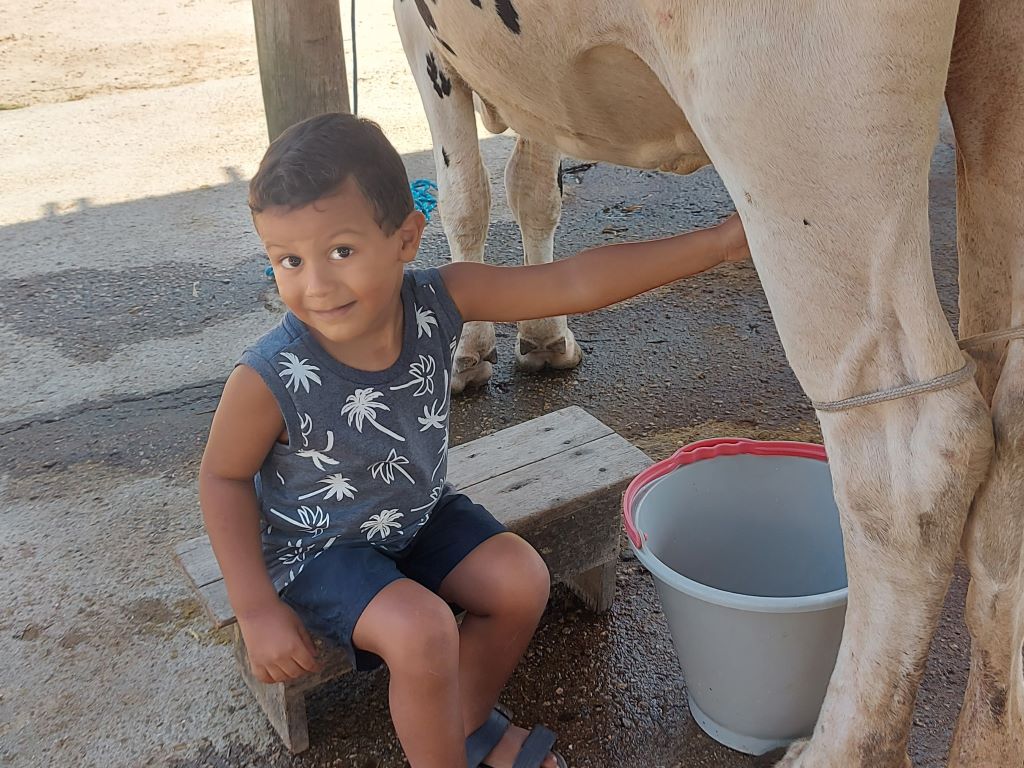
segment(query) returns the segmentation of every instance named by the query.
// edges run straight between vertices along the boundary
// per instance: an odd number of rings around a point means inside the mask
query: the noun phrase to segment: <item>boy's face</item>
[[[392,235],[386,236],[375,221],[373,210],[353,178],[349,178],[332,194],[298,209],[272,207],[254,215],[256,229],[267,250],[282,300],[289,309],[310,328],[328,351],[344,348],[354,341],[384,337],[402,327],[401,292],[403,269],[415,256],[425,223],[422,214],[414,211]]]

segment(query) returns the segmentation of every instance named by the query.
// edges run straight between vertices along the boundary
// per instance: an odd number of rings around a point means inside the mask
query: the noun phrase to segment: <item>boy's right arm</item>
[[[264,683],[279,682],[319,670],[314,645],[298,617],[279,597],[267,573],[261,548],[259,510],[253,479],[284,427],[279,408],[272,394],[256,372],[240,364],[229,377],[214,417],[199,474],[199,492],[204,521],[246,644],[253,674]]]

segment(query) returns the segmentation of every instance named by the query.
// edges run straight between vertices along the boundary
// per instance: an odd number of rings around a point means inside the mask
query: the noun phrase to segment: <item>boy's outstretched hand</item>
[[[281,600],[276,600],[251,615],[237,617],[246,646],[253,675],[263,683],[283,682],[320,670],[321,666],[317,660],[315,646],[301,621],[291,608]]]
[[[731,216],[713,228],[719,235],[722,245],[722,255],[723,261],[734,262],[748,260],[751,256],[744,229],[738,214],[734,212]]]

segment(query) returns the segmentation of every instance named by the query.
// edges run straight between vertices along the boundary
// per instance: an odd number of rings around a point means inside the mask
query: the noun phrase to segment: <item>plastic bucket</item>
[[[840,524],[824,447],[807,443],[767,442],[732,438],[707,440],[692,444],[640,474],[629,486],[622,500],[626,529],[637,558],[653,575],[686,683],[691,712],[702,729],[722,744],[748,754],[762,754],[812,733],[838,653],[845,618],[847,581]]]

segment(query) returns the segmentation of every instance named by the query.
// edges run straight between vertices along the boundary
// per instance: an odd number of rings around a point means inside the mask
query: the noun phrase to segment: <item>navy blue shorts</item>
[[[401,578],[412,579],[436,594],[445,578],[466,556],[487,539],[507,529],[486,510],[462,494],[451,494],[442,498],[430,518],[408,547],[399,552],[390,552],[370,546],[334,546],[308,562],[296,579],[283,590],[281,597],[294,609],[309,631],[325,638],[345,650],[354,668],[363,671],[378,667],[383,663],[378,655],[353,647],[352,634],[358,620],[373,598],[387,585]]]

